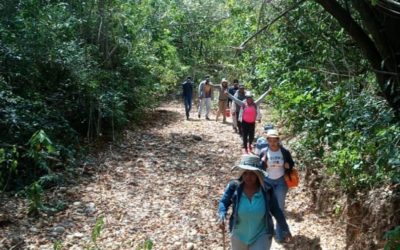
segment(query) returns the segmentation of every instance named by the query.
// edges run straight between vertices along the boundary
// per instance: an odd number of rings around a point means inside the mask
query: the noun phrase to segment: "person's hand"
[[[236,116],[236,112],[232,112],[233,117],[235,114]]]
[[[284,168],[287,169],[289,169],[289,163],[285,162],[284,164]]]
[[[258,123],[261,123],[261,120],[258,120]]]
[[[285,243],[289,243],[292,239],[293,238],[291,234],[289,233],[287,233],[284,238],[283,241]]]
[[[266,159],[267,155],[265,154],[261,159],[262,162],[266,163]]]
[[[217,223],[218,223],[218,225],[221,230],[225,230],[225,223],[224,218],[220,218]]]

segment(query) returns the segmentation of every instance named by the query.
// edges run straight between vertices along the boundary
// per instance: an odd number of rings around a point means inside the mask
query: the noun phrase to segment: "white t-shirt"
[[[284,160],[283,155],[280,149],[279,150],[275,152],[268,148],[267,153],[267,168],[266,170],[270,179],[277,179],[283,176],[284,174]]]

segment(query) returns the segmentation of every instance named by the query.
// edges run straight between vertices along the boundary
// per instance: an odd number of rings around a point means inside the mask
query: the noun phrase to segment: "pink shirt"
[[[257,110],[255,105],[248,106],[246,105],[243,110],[242,119],[242,121],[249,123],[254,123],[256,121],[257,115]]]

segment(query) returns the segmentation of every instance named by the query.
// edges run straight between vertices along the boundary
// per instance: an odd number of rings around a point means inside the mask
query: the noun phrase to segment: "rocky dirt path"
[[[53,242],[59,239],[62,249],[83,249],[95,246],[91,240],[91,233],[98,218],[104,217],[104,226],[96,243],[100,249],[139,249],[146,240],[153,242],[153,249],[199,249],[222,250],[222,235],[216,225],[216,213],[218,201],[228,180],[235,176],[229,169],[240,159],[240,137],[233,133],[230,124],[199,119],[194,112],[190,121],[185,120],[182,106],[177,102],[157,109],[146,120],[151,119],[138,127],[126,131],[123,139],[120,143],[107,146],[105,151],[95,156],[97,164],[88,164],[82,167],[81,177],[75,181],[77,185],[68,185],[56,188],[50,192],[53,199],[61,200],[68,205],[66,209],[54,215],[42,215],[39,219],[27,218],[26,213],[26,202],[16,198],[3,198],[3,219],[6,223],[0,225],[0,249],[53,249]],[[293,235],[293,241],[284,245],[273,244],[272,249],[345,249],[344,227],[330,219],[314,213],[309,200],[310,195],[304,187],[290,190],[287,200],[288,221]]]

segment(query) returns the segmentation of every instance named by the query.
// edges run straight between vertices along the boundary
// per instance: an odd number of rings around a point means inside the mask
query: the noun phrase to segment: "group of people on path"
[[[226,119],[225,111],[230,105],[234,131],[240,134],[243,142],[242,146],[243,150],[239,165],[235,166],[232,170],[238,170],[238,175],[228,183],[220,200],[218,208],[219,226],[225,233],[225,223],[229,208],[233,207],[229,220],[230,241],[232,250],[260,250],[270,249],[273,237],[277,243],[287,242],[292,237],[285,216],[285,201],[288,190],[284,175],[289,174],[294,165],[290,151],[283,147],[278,131],[272,127],[265,130],[266,135],[257,139],[256,149],[253,153],[253,145],[256,121],[261,121],[260,103],[271,90],[270,88],[255,101],[251,92],[245,90],[244,86],[239,84],[238,80],[233,80],[234,86],[229,89],[227,80],[223,79],[220,85],[212,84],[208,76],[199,84],[199,106],[198,117],[201,118],[202,110],[204,104],[206,109],[206,119],[210,120],[209,115],[213,92],[213,88],[218,88],[219,92],[217,120],[222,112],[224,123]],[[188,120],[191,107],[191,93],[189,104],[187,91],[189,84],[193,90],[192,79],[188,77],[187,81],[183,84],[186,116]]]
[[[224,124],[226,120],[227,109],[230,105],[230,112],[232,116],[232,124],[234,131],[238,133],[242,137],[243,145],[242,143],[243,153],[247,153],[253,151],[252,144],[255,134],[255,125],[256,121],[261,121],[260,104],[271,89],[268,90],[264,93],[255,101],[253,95],[250,91],[245,91],[244,85],[240,85],[237,79],[233,80],[234,85],[229,88],[227,79],[222,79],[219,85],[214,84],[210,81],[210,77],[206,76],[204,80],[199,83],[198,90],[199,105],[198,110],[198,117],[200,120],[204,106],[205,108],[205,119],[210,121],[210,116],[211,104],[213,96],[213,90],[216,89],[219,91],[218,102],[218,110],[216,116],[216,122],[222,114]],[[192,108],[193,86],[192,78],[188,77],[182,85],[184,102],[185,107],[186,119],[189,120],[191,108]]]

